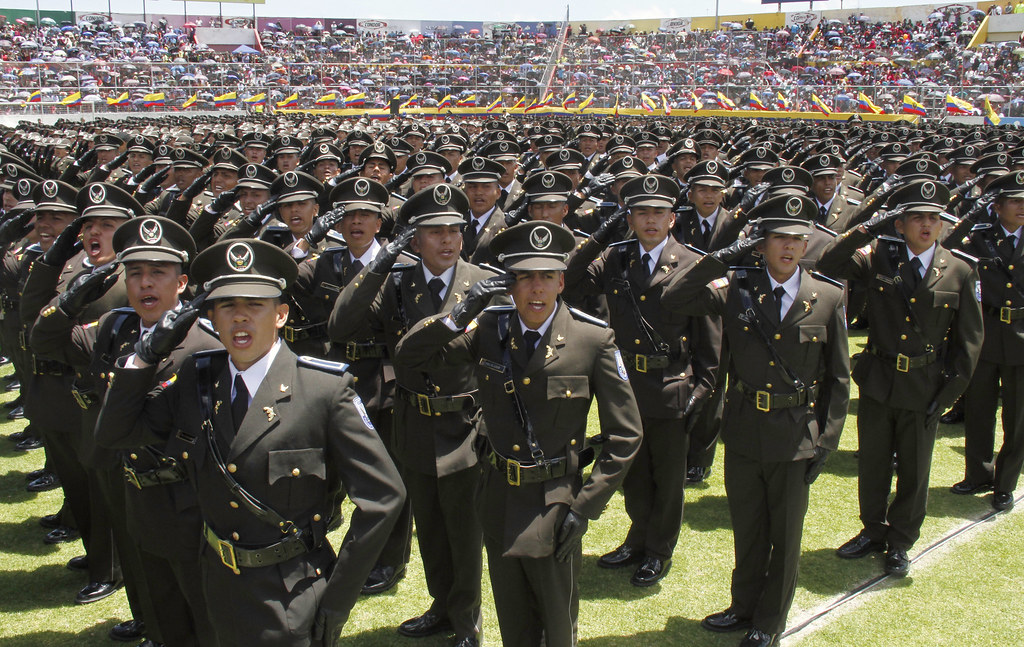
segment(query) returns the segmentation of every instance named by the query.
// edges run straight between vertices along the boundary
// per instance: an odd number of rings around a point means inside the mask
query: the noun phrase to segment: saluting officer
[[[432,316],[418,323],[400,343],[396,361],[409,370],[428,371],[472,368],[476,373],[487,436],[479,446],[485,466],[478,509],[483,523],[489,570],[503,644],[512,647],[569,647],[576,644],[581,540],[590,519],[597,519],[623,477],[641,442],[641,424],[626,368],[605,324],[566,306],[559,297],[564,285],[565,260],[575,241],[569,231],[546,221],[519,224],[499,234],[490,244],[511,274],[479,281],[447,317]],[[587,480],[583,476],[587,416],[595,397],[606,442]],[[475,319],[493,297],[509,293],[516,306],[491,308]]]

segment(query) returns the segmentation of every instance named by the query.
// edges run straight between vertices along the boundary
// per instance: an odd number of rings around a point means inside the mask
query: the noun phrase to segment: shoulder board
[[[861,200],[854,199],[849,197],[845,198],[849,204],[853,206],[858,206],[862,204]]]
[[[828,283],[842,289],[844,288],[843,284],[839,281],[814,270],[811,270],[807,273],[814,278],[823,282]]]
[[[855,177],[860,178],[864,176],[860,173],[856,171],[852,170],[846,170],[845,173],[847,175],[851,175]]]
[[[973,267],[975,265],[979,262],[978,258],[968,254],[958,249],[949,250],[951,254],[963,260],[969,264]]]
[[[38,243],[33,243],[25,248],[22,252],[27,252],[31,251],[34,252],[38,251],[42,251],[41,245]]]
[[[297,361],[300,366],[304,366],[336,374],[343,374],[348,368],[348,364],[330,361],[309,356],[298,356]]]
[[[268,225],[264,231],[267,232],[272,232],[276,233],[281,232],[286,232],[290,231],[286,226],[280,225]]]
[[[687,249],[701,256],[708,254],[705,251],[700,249],[695,246],[685,242],[684,247]]]
[[[397,264],[391,268],[391,273],[398,272],[402,272],[414,269],[417,266],[414,264],[401,264],[399,265]]]
[[[983,222],[985,223],[980,223],[976,224],[971,228],[971,232],[984,230],[989,229],[993,227],[993,223],[987,222]]]
[[[202,330],[215,337],[219,337],[212,324],[209,320],[201,316],[197,321],[197,326]]]
[[[617,208],[618,204],[614,202],[607,201],[603,201],[597,204],[597,208],[602,208],[606,207],[611,208]]]
[[[566,306],[570,314],[577,320],[596,325],[603,328],[607,328],[610,324],[598,318],[585,313],[569,306]]]
[[[331,255],[341,253],[349,251],[346,245],[339,245],[337,246],[327,247],[320,252],[321,256]]]
[[[515,306],[511,304],[505,305],[499,305],[489,306],[484,309],[484,312],[500,314],[505,313],[510,313],[515,312]]]
[[[828,228],[821,224],[816,222],[815,225],[817,229],[825,233],[834,237],[838,236],[837,232],[829,228]]]
[[[395,193],[390,193],[390,197],[397,199],[403,202],[407,201],[408,198],[399,194]]]
[[[347,244],[341,234],[335,231],[329,231],[326,236],[326,240],[334,242],[347,247]]]
[[[582,230],[578,229],[572,229],[571,232],[577,237],[581,237],[586,239],[590,237],[590,234]]]
[[[891,236],[883,235],[877,236],[877,240],[881,242],[886,242],[892,244],[905,244],[905,241],[901,238]]]
[[[635,239],[627,239],[625,240],[617,241],[609,244],[608,246],[609,248],[614,247],[619,247],[627,245],[631,243],[636,243]]]
[[[733,272],[740,273],[759,272],[764,270],[764,268],[760,266],[755,265],[751,266],[730,266],[728,269]]]
[[[227,355],[227,350],[222,348],[223,349],[214,349],[202,350],[195,352],[192,356],[197,359],[204,358],[210,358]]]
[[[123,307],[118,307],[111,310],[111,312],[122,314],[135,314],[135,310],[132,307],[127,306]]]

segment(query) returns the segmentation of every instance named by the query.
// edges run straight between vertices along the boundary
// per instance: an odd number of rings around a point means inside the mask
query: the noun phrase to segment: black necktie
[[[249,405],[249,394],[244,380],[240,372],[235,376],[234,383],[234,388],[235,394],[231,402],[231,409],[235,432],[237,432],[243,420]]]
[[[464,241],[467,247],[473,243],[477,234],[478,226],[479,221],[475,218],[471,217],[464,234]]]
[[[785,288],[781,285],[774,288],[773,293],[775,297],[776,303],[778,309],[779,321],[781,322],[784,316],[783,309],[783,297],[785,296],[786,292]]]
[[[701,228],[704,247],[706,249],[710,242],[710,223],[706,220],[701,220]]]
[[[540,333],[534,330],[528,330],[524,332],[523,336],[526,348],[528,358],[532,357],[535,349],[541,337]]]
[[[819,212],[820,221],[823,225],[826,222],[828,214],[828,208],[824,205],[820,205]]]
[[[650,277],[651,273],[650,268],[651,257],[649,253],[644,253],[641,258],[642,270],[642,275],[645,279]]]
[[[350,264],[350,271],[352,276],[356,276],[364,267],[363,263],[359,260],[353,260]]]
[[[907,287],[907,292],[910,293],[914,292],[921,279],[921,269],[923,266],[919,258],[915,257],[906,265],[907,269],[903,277]]]
[[[444,281],[440,278],[435,277],[428,282],[428,286],[430,290],[434,308],[437,312],[440,310],[442,302],[441,294],[444,289],[445,285]]]
[[[1012,258],[1016,247],[1017,239],[1017,235],[1011,234],[1004,239],[1003,244],[1003,252],[1007,258]]]

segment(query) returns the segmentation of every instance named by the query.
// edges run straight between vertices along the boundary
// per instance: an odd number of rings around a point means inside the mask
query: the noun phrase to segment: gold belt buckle
[[[138,478],[137,474],[135,470],[127,466],[123,466],[125,477],[128,482],[136,487],[137,489],[141,490],[143,489],[141,483]]]
[[[346,343],[345,350],[345,358],[351,361],[355,361],[359,358],[357,354],[358,347],[355,341],[350,341]]]
[[[509,380],[504,383],[504,390],[506,394],[513,394],[515,391],[515,385],[513,380]]]
[[[432,415],[430,403],[430,398],[425,395],[417,393],[416,398],[419,411],[422,415],[428,416]]]
[[[755,391],[755,403],[757,410],[765,412],[770,412],[770,393],[766,391]]]
[[[999,318],[1001,322],[1009,324],[1012,320],[1011,317],[1012,313],[1012,309],[1008,307],[1001,307],[1000,310],[1000,316]]]
[[[506,478],[509,485],[516,486],[520,486],[521,480],[521,466],[519,462],[513,459],[506,459]]]
[[[909,372],[910,366],[910,357],[906,355],[902,354],[898,354],[896,360],[896,367],[897,371],[906,373]]]
[[[234,547],[231,543],[217,538],[217,547],[220,558],[223,564],[233,571],[234,574],[239,575],[240,571],[237,565],[237,561]]]
[[[291,343],[295,342],[294,327],[286,325],[283,329],[283,336],[287,342]]]
[[[635,368],[638,372],[645,373],[647,372],[647,355],[635,354]]]

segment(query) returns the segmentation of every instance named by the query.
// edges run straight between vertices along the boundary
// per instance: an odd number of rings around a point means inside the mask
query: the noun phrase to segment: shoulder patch
[[[168,379],[160,383],[157,388],[160,390],[164,390],[176,382],[177,376],[177,372],[176,374],[171,375]]]
[[[371,431],[375,430],[361,399],[357,394],[353,398],[353,404],[359,413],[361,419],[366,427]]]
[[[628,381],[628,375],[627,371],[621,355],[621,350],[616,349],[614,353],[615,360],[616,364],[617,372],[620,378],[624,381]]]
[[[993,227],[993,223],[989,222],[985,222],[976,224],[971,228],[971,232],[985,230],[989,229]]]
[[[829,228],[828,228],[821,224],[816,222],[815,225],[817,229],[833,237],[839,236],[837,232]]]
[[[596,325],[603,328],[607,328],[609,324],[601,319],[585,313],[570,306],[566,306],[571,315],[577,320]]]
[[[821,281],[831,284],[840,289],[843,289],[843,284],[839,281],[814,270],[811,270],[807,273],[814,278]]]
[[[949,250],[952,255],[957,257],[966,262],[973,267],[979,262],[979,259],[958,249]]]
[[[871,245],[866,245],[856,250],[856,254],[866,258],[871,254],[872,250]]]
[[[98,324],[98,320],[96,321],[90,322],[83,325],[82,326],[83,329],[89,329],[97,326]]]
[[[348,368],[348,364],[330,361],[308,356],[298,356],[298,363],[299,365],[337,374],[343,374]]]

